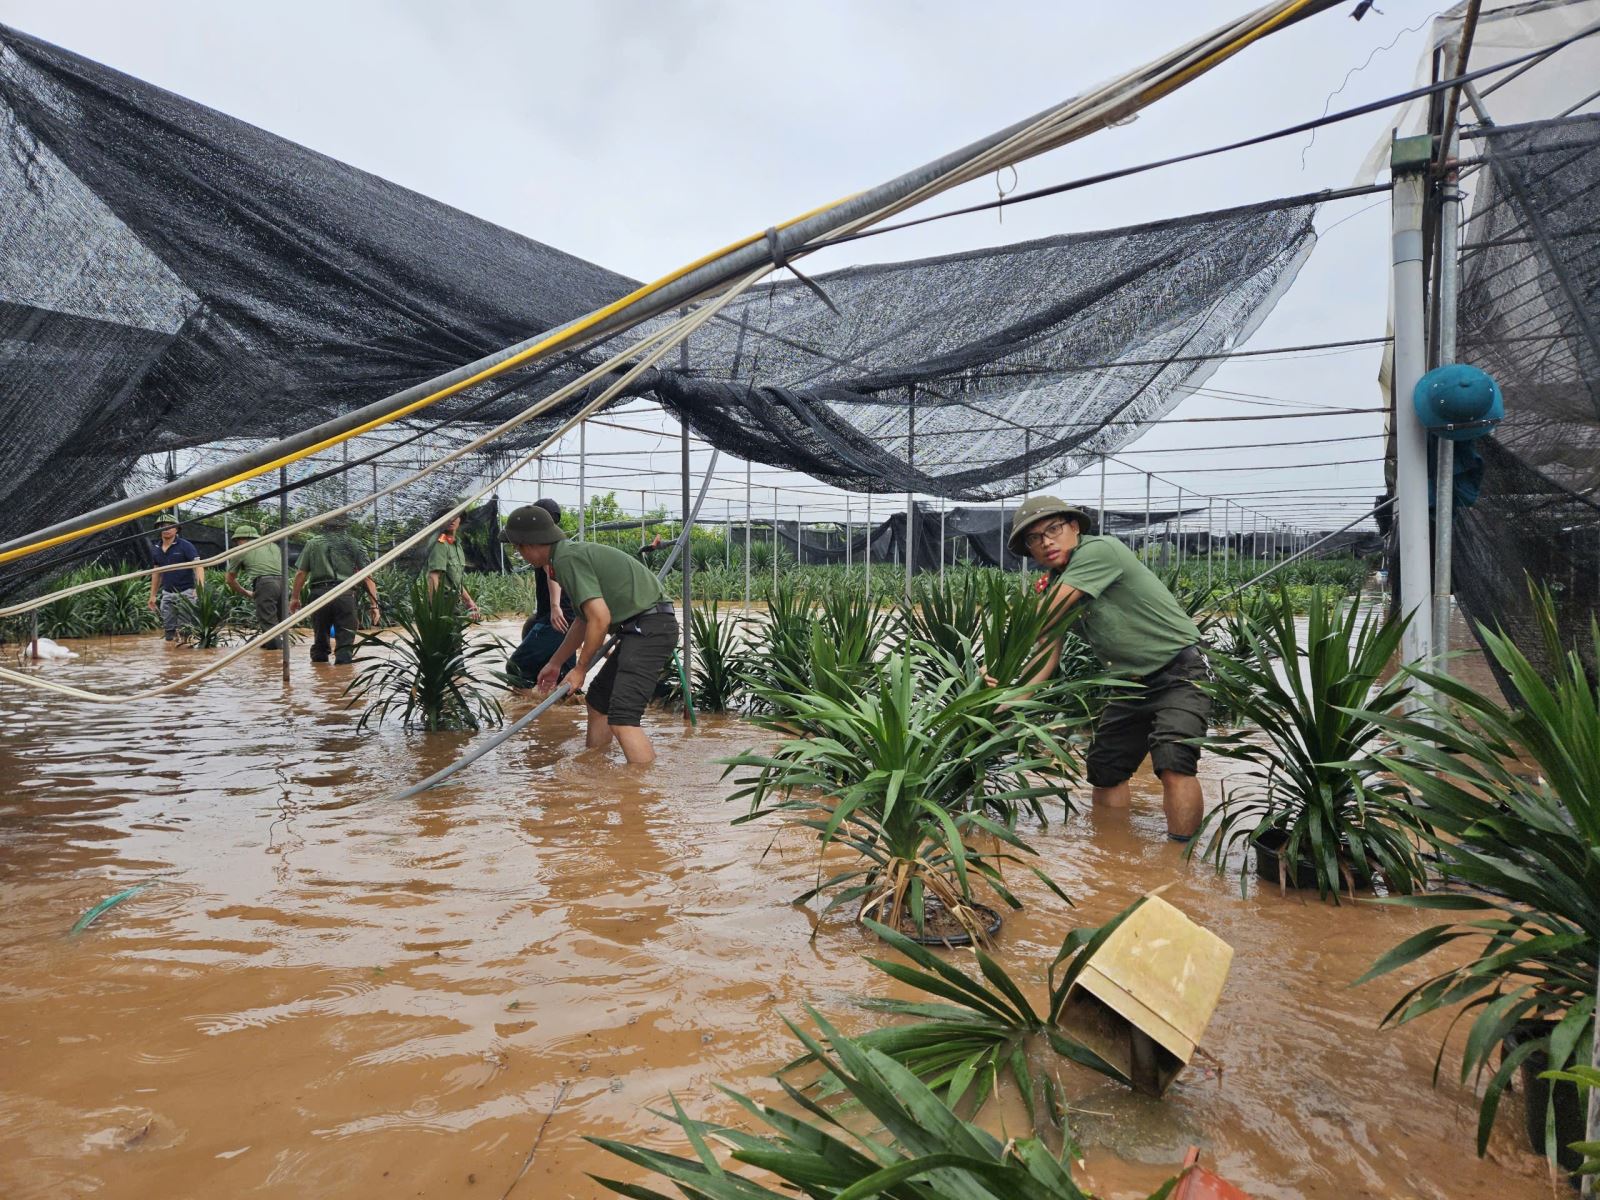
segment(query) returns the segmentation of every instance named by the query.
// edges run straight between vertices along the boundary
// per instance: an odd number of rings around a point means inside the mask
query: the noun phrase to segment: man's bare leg
[[[646,765],[654,762],[656,757],[651,742],[639,726],[615,726],[610,728],[622,748],[627,762],[631,764]]]
[[[1203,797],[1198,777],[1170,770],[1160,772],[1163,789],[1163,804],[1169,835],[1186,839],[1192,837],[1199,827],[1203,813]]]
[[[586,741],[587,749],[603,749],[610,745],[613,732],[606,715],[591,707],[587,711],[588,720]]]
[[[1095,807],[1126,809],[1131,806],[1131,794],[1128,780],[1109,787],[1092,787],[1092,802]]]

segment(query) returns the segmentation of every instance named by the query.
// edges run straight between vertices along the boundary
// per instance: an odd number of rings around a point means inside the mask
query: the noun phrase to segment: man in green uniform
[[[226,587],[236,594],[253,598],[255,619],[259,631],[265,631],[280,622],[285,615],[283,579],[280,548],[275,544],[260,544],[258,531],[250,524],[241,524],[233,532],[233,541],[245,549],[228,561],[225,578]],[[283,639],[279,637],[262,644],[262,650],[274,651],[283,649]]]
[[[501,539],[514,546],[523,559],[538,570],[548,566],[577,609],[563,641],[538,676],[537,685],[545,693],[557,686],[561,666],[576,649],[579,659],[563,681],[579,692],[608,632],[619,635],[620,642],[588,691],[588,748],[603,749],[615,737],[629,763],[648,764],[656,759],[652,745],[640,726],[642,714],[677,644],[679,628],[674,609],[653,573],[622,550],[592,542],[567,542],[565,533],[544,508],[528,504],[511,512]]]
[[[1195,683],[1208,674],[1197,627],[1158,578],[1119,539],[1094,535],[1089,514],[1052,496],[1033,496],[1017,509],[1009,545],[1015,555],[1026,553],[1046,569],[1058,605],[1085,607],[1075,627],[1113,675],[1142,685],[1111,700],[1103,711],[1085,762],[1096,806],[1125,807],[1130,803],[1129,779],[1148,751],[1153,772],[1161,779],[1169,837],[1180,842],[1192,838],[1204,812],[1197,774],[1198,748],[1187,741],[1205,735],[1211,700]],[[1031,682],[1047,679],[1060,662],[1061,642],[1057,637]]]
[[[470,616],[476,618],[480,615],[477,605],[465,586],[466,558],[457,536],[462,519],[458,514],[444,526],[429,549],[425,568],[430,597],[442,583],[463,601]]]
[[[313,601],[331,590],[367,565],[365,553],[357,542],[346,533],[343,517],[325,522],[322,532],[309,539],[300,554],[290,593],[290,612],[298,612],[302,604],[302,588],[308,586],[305,599]],[[314,663],[328,663],[331,636],[336,635],[335,665],[347,665],[353,660],[358,615],[353,589],[344,592],[331,603],[314,614],[311,659]],[[379,618],[379,602],[375,584],[369,575],[363,582],[374,622]]]

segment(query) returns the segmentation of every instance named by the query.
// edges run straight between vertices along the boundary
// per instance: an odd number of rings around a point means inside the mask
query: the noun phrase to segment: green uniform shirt
[[[234,574],[239,585],[247,589],[252,588],[255,580],[263,576],[282,576],[281,548],[276,544],[254,541],[237,556],[229,560],[227,569]]]
[[[348,575],[340,573],[335,564],[326,538],[319,535],[308,540],[301,552],[296,564],[297,570],[305,572],[309,585],[332,583],[342,581]]]
[[[613,624],[626,621],[667,600],[666,594],[653,573],[634,558],[618,549],[592,542],[561,541],[552,548],[551,565],[555,577],[580,613],[585,602],[598,597],[606,602]]]
[[[463,585],[466,568],[466,560],[464,552],[458,541],[452,542],[444,540],[444,535],[440,535],[430,548],[427,558],[425,572],[430,574],[436,572],[440,573],[444,585],[458,595]]]
[[[1075,626],[1110,670],[1119,675],[1141,677],[1160,669],[1185,648],[1200,642],[1199,630],[1158,577],[1115,537],[1084,535],[1057,579],[1085,594],[1077,604],[1087,609]]]

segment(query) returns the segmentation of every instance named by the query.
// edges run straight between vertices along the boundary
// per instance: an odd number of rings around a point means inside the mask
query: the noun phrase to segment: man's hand
[[[569,695],[579,695],[583,690],[585,679],[583,670],[575,666],[562,681],[569,689]]]
[[[564,633],[570,628],[570,622],[561,606],[557,605],[552,607],[551,614],[551,625],[556,631]]]
[[[982,677],[988,687],[997,687],[1001,686],[999,680],[985,672]]]
[[[536,680],[536,688],[542,694],[547,694],[555,688],[559,675],[559,665],[552,662],[541,669]]]
[[[151,596],[148,601],[147,606],[148,610],[152,612],[157,612],[157,601],[155,596]]]
[[[296,596],[289,601],[289,611],[291,614],[298,613],[302,606],[300,598]]]

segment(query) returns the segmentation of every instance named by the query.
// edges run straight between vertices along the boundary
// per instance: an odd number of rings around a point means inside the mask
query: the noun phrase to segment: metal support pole
[[[1410,618],[1401,644],[1403,662],[1428,662],[1432,646],[1432,604],[1429,550],[1429,519],[1426,434],[1412,404],[1412,394],[1425,369],[1427,344],[1424,299],[1424,255],[1423,222],[1426,169],[1432,154],[1430,135],[1395,140],[1391,149],[1392,195],[1392,251],[1394,323],[1392,395],[1396,461],[1395,520],[1400,546],[1400,613]]]
[[[945,578],[946,536],[947,502],[941,499],[940,506],[940,524],[939,573],[941,584]]]
[[[802,506],[796,505],[796,524],[795,537],[797,552],[797,564],[803,566],[802,517]]]
[[[1140,559],[1148,565],[1149,559],[1148,549],[1151,531],[1151,499],[1152,475],[1146,471],[1145,506],[1144,537],[1140,552]]]
[[[586,432],[587,424],[586,420],[579,423],[579,490],[578,541],[586,540]],[[684,441],[683,470],[684,512],[688,512],[687,443],[688,435],[686,427],[683,436]],[[685,551],[685,558],[689,557],[687,545]],[[687,654],[685,660],[685,668],[687,671]]]
[[[686,420],[681,422],[680,464],[681,503],[684,525],[682,532],[684,543],[680,562],[681,576],[681,609],[682,667],[686,678],[692,677],[693,664],[692,617],[692,588],[693,560],[692,531],[688,526],[691,509],[690,486],[690,430]],[[686,718],[691,709],[686,698],[685,708]]]
[[[731,511],[731,499],[725,499],[725,517],[723,538],[725,546],[725,571],[731,570],[731,530],[732,526]]]
[[[779,573],[778,565],[779,551],[779,523],[780,519],[779,496],[779,488],[773,487],[773,494],[774,512],[772,530],[772,588],[775,596],[778,587]]]
[[[38,622],[38,609],[36,608],[30,612],[31,622],[30,645],[29,658],[33,661],[40,661]]]
[[[867,492],[866,497],[865,535],[864,552],[864,565],[865,592],[869,602],[872,594],[871,578],[872,544],[874,531],[872,521],[872,492]]]
[[[1214,558],[1213,529],[1213,512],[1214,498],[1208,498],[1207,509],[1207,519],[1206,568],[1207,596],[1211,593],[1213,585],[1213,562]]]
[[[850,493],[846,493],[845,500],[845,544],[847,576],[853,566],[853,536],[851,501]]]
[[[376,462],[371,464],[373,501],[372,508],[373,530],[373,545],[375,557],[381,554],[379,501],[377,494],[379,490],[378,469]],[[285,580],[285,587],[287,587],[287,580]],[[498,538],[498,530],[495,534]]]
[[[1443,437],[1436,439],[1434,516],[1435,514],[1433,644],[1434,670],[1447,674],[1452,590],[1454,442]],[[1443,186],[1437,250],[1439,256],[1439,366],[1456,362],[1459,288],[1458,238],[1462,195],[1457,185],[1456,173],[1452,168]],[[1453,138],[1448,157],[1453,162],[1459,154]]]
[[[641,545],[648,544],[650,540],[647,527],[647,493],[645,489],[641,489],[640,529]]]
[[[1098,523],[1096,533],[1105,534],[1106,500],[1106,454],[1100,454],[1099,500]]]
[[[1183,498],[1184,490],[1179,486],[1177,494],[1177,502],[1175,518],[1176,542],[1175,560],[1177,568],[1181,569],[1184,562],[1183,527]]]
[[[752,488],[751,465],[747,460],[746,469],[746,485],[745,558],[744,565],[745,579],[744,600],[746,612],[750,608],[752,595],[751,560],[752,520]]]
[[[1004,570],[1004,560],[1007,547],[1006,512],[1005,502],[1002,498],[999,507],[997,562],[1000,568]]]
[[[905,593],[908,603],[911,598],[911,582],[915,559],[916,518],[915,513],[915,502],[913,494],[907,493],[907,503],[905,533],[906,550],[905,555]]]
[[[904,557],[905,573],[904,581],[905,597],[908,603],[911,599],[915,552],[915,507],[914,494],[908,490],[906,497],[905,543],[906,548]],[[913,472],[915,468],[915,410],[916,392],[915,385],[911,383],[908,387],[908,436],[907,440],[908,466]]]
[[[283,597],[281,615],[287,615],[288,606],[294,598],[290,592],[291,581],[288,538],[279,541],[279,550]],[[286,466],[279,466],[279,529],[286,528],[289,523],[288,512],[288,479]],[[286,688],[290,683],[290,663],[293,641],[291,628],[285,630],[281,637],[283,649],[281,655],[281,679]]]

